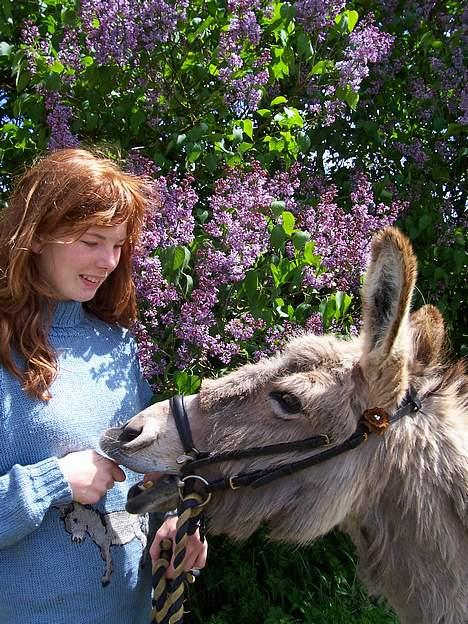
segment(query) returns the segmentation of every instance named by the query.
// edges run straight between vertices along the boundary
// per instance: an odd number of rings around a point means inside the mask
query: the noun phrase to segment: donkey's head
[[[443,324],[437,311],[428,305],[411,318],[409,309],[416,278],[416,261],[408,240],[396,229],[388,228],[374,237],[363,297],[363,331],[359,338],[347,341],[330,336],[303,335],[292,340],[282,353],[254,364],[248,364],[222,378],[204,381],[199,394],[184,399],[196,449],[231,454],[228,460],[200,467],[198,473],[208,480],[248,473],[259,473],[290,464],[323,452],[324,448],[309,450],[281,446],[275,455],[254,454],[233,459],[232,451],[318,437],[330,443],[325,450],[334,449],[354,435],[364,410],[377,407],[391,415],[405,399],[413,370],[429,369],[435,362],[442,342]],[[215,493],[206,508],[210,531],[245,539],[264,521],[270,524],[272,537],[302,543],[323,534],[352,514],[382,486],[386,474],[373,474],[375,457],[386,438],[374,435],[359,448],[333,457],[322,463],[292,473],[261,487],[231,488]],[[151,406],[133,418],[121,428],[107,430],[101,441],[102,449],[117,461],[139,472],[161,471],[178,474],[184,453],[168,401]],[[239,482],[231,479],[233,487]]]

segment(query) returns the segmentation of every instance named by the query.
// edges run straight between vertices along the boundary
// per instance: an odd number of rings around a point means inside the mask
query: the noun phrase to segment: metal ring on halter
[[[206,485],[209,486],[209,482],[205,479],[202,477],[198,475],[187,475],[180,480],[184,484],[186,480],[191,479],[197,479],[201,481]],[[209,492],[207,497],[203,502],[198,505],[199,507],[203,507],[208,504],[208,503],[211,499],[213,493]],[[179,495],[182,501],[183,499],[184,501],[182,493],[183,487],[179,487]]]

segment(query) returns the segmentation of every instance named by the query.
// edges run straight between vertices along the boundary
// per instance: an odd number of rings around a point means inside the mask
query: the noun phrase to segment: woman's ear
[[[409,310],[417,274],[417,262],[408,239],[396,228],[386,228],[372,239],[371,258],[362,295],[363,303],[363,322],[364,348],[360,364],[372,395],[383,406],[393,404],[407,388],[410,351],[410,333]]]

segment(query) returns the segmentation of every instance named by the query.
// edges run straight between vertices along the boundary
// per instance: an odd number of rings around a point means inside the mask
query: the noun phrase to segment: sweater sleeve
[[[14,465],[10,471],[0,477],[0,549],[8,547],[19,541],[39,527],[43,520],[45,514],[52,505],[62,505],[72,502],[72,492],[69,485],[60,469],[57,458],[51,457],[32,465],[26,466]]]

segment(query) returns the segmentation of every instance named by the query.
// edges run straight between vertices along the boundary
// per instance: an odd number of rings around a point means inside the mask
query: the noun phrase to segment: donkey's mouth
[[[143,514],[149,512],[168,512],[176,509],[179,498],[179,480],[178,475],[168,474],[160,476],[161,473],[153,473],[158,476],[153,478],[151,474],[145,475],[144,479],[129,489],[127,496],[126,510],[130,513],[135,514]]]

